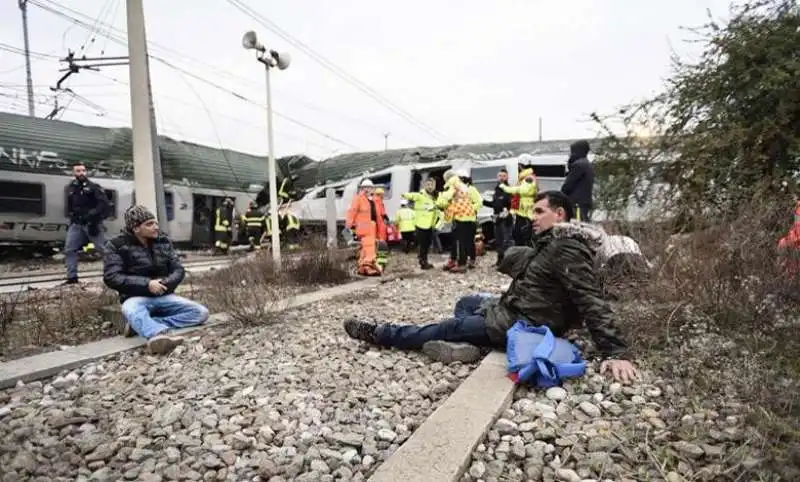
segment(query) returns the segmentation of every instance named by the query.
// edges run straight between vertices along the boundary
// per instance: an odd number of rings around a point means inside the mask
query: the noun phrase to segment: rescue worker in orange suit
[[[794,221],[792,226],[786,236],[782,237],[778,242],[778,248],[782,257],[781,261],[781,265],[787,275],[792,279],[800,274],[800,200],[795,203],[794,217]]]
[[[379,206],[374,194],[374,185],[371,180],[365,179],[360,183],[359,191],[352,201],[346,216],[346,227],[352,231],[358,239],[360,243],[358,263],[358,273],[365,276],[378,276],[382,274],[382,270],[377,261],[378,234],[384,221],[379,212]]]
[[[388,261],[388,253],[389,249],[388,240],[388,225],[391,223],[386,211],[384,200],[385,191],[383,187],[375,187],[374,196],[378,213],[383,222],[378,225],[378,229],[377,236],[378,240],[377,255],[377,262],[382,271],[385,271],[386,265]]]
[[[256,202],[251,202],[248,209],[242,217],[242,222],[245,227],[245,231],[249,244],[249,251],[261,249],[260,241],[266,227],[266,216],[262,213],[258,211],[258,206]]]
[[[214,229],[215,233],[215,253],[220,254],[227,254],[230,248],[233,235],[234,214],[234,201],[230,198],[226,198],[221,207],[217,208],[216,212]]]

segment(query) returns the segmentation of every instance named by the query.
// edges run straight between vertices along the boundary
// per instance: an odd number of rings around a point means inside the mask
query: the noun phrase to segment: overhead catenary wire
[[[174,49],[148,40],[148,48],[151,58],[157,61],[166,60],[162,57],[152,52],[164,51],[176,56],[182,62],[193,63],[220,76],[234,81],[242,85],[256,86],[260,84],[252,79],[233,74],[210,63],[196,58]],[[28,0],[32,5],[64,19],[75,25],[88,30],[92,28],[95,19],[81,12],[58,3],[52,0]],[[336,116],[364,126],[376,131],[384,132],[383,130],[375,126],[375,122],[355,118],[346,114],[322,107],[306,101],[292,98],[292,102],[307,106],[318,111],[329,112]],[[127,36],[125,32],[113,26],[99,21],[97,24],[105,28],[105,33],[98,34],[122,46],[127,46]],[[226,89],[226,93],[234,92],[234,96],[241,99],[241,95],[230,89]],[[350,144],[344,143],[346,147],[356,148]],[[275,115],[281,118],[280,112]]]
[[[301,41],[292,36],[277,25],[250,7],[241,0],[229,0],[227,1],[246,15],[306,54],[312,59],[328,70],[347,82],[408,122],[426,132],[437,141],[447,143],[447,136],[426,124],[395,104],[366,84],[351,75]]]

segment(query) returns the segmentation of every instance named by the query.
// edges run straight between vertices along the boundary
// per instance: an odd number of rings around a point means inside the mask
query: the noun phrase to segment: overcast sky
[[[227,0],[144,0],[144,5],[151,56],[151,71],[160,133],[180,139],[259,154],[267,152],[264,75],[252,52],[241,48],[241,35],[252,28],[269,48],[291,52],[291,68],[272,73],[277,155],[304,153],[318,159],[345,152],[383,149],[386,131],[390,148],[451,143],[534,140],[538,137],[537,118],[542,117],[544,140],[595,136],[596,128],[586,120],[590,111],[606,111],[657,91],[668,74],[671,51],[691,56],[698,48],[684,42],[691,36],[679,27],[699,25],[706,20],[706,8],[718,17],[728,16],[728,0],[494,0],[407,0],[400,2],[357,0],[239,0],[262,18],[248,16]],[[60,76],[58,58],[71,49],[91,57],[127,55],[125,0],[29,0],[29,25],[38,116],[45,116],[53,107],[53,87]],[[106,126],[129,126],[128,67],[103,67],[100,72],[82,71],[64,83],[89,103],[61,94],[58,103],[69,108],[59,115],[62,120]],[[0,1],[0,110],[26,114],[24,57],[5,46],[23,47],[22,21],[16,0]],[[410,121],[363,92],[370,89],[411,116]],[[85,22],[90,28],[74,24],[70,17]],[[355,78],[361,89],[342,77]],[[105,39],[109,32],[122,42]]]

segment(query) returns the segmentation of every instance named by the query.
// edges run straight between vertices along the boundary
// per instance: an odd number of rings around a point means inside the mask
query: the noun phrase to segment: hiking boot
[[[77,285],[79,284],[79,279],[77,278],[67,278],[62,284],[62,286]]]
[[[147,348],[151,354],[160,355],[166,354],[172,351],[174,348],[183,343],[183,337],[175,335],[169,331],[165,331],[154,336],[147,341]]]
[[[373,344],[377,344],[376,329],[378,325],[374,322],[361,320],[354,318],[345,321],[343,325],[346,332],[351,338]]]
[[[421,265],[421,269],[424,270],[429,270],[434,268],[435,267],[431,264],[427,262],[426,262],[422,264]]]
[[[481,358],[481,353],[479,347],[466,343],[457,343],[438,340],[434,340],[425,343],[422,348],[422,352],[432,360],[447,364],[458,361],[464,363],[473,363]]]
[[[443,270],[446,271],[450,271],[458,266],[454,260],[450,260],[443,266]]]
[[[454,265],[453,267],[449,269],[449,272],[454,273],[465,273],[467,270],[465,266],[459,265]]]

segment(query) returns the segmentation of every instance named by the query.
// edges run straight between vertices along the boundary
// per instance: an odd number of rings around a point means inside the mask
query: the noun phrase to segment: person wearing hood
[[[567,165],[568,169],[568,174],[562,186],[561,191],[570,198],[576,208],[576,217],[579,221],[590,222],[593,205],[594,168],[588,159],[590,148],[589,142],[585,140],[581,140],[574,143],[570,146],[570,154]]]
[[[562,337],[570,330],[586,326],[597,348],[604,357],[600,372],[610,371],[616,379],[627,383],[638,375],[635,366],[625,359],[627,346],[614,324],[613,313],[604,298],[600,279],[595,267],[594,256],[600,242],[593,232],[571,221],[575,210],[569,199],[561,192],[549,191],[536,195],[533,214],[536,237],[531,246],[517,246],[509,248],[498,270],[514,279],[503,296],[481,295],[465,296],[457,301],[452,319],[425,325],[402,325],[354,319],[345,320],[344,329],[350,337],[380,346],[402,349],[420,349],[432,359],[445,363],[454,361],[473,362],[480,357],[482,348],[506,349],[506,332],[520,319],[532,326],[548,326],[556,337]]]
[[[109,215],[110,205],[108,197],[102,188],[87,177],[87,167],[81,162],[76,162],[72,167],[74,178],[67,187],[67,213],[70,220],[66,236],[64,250],[67,275],[65,285],[78,284],[78,254],[85,246],[91,245],[101,253],[105,242],[103,220]]]
[[[202,324],[209,318],[209,311],[206,307],[175,294],[177,288],[184,278],[185,272],[180,259],[168,237],[159,232],[158,224],[152,212],[142,205],[133,205],[124,212],[124,231],[106,243],[104,254],[103,281],[110,288],[119,293],[122,314],[125,320],[124,336],[131,336],[135,333],[147,339],[148,350],[155,354],[165,354],[183,342],[183,338],[173,333],[173,330]]]
[[[382,231],[383,219],[380,212],[380,207],[374,195],[375,184],[369,179],[363,179],[359,186],[359,191],[353,199],[346,215],[346,228],[353,232],[360,242],[360,246],[357,272],[364,276],[381,276],[383,267],[377,261],[378,233]]]
[[[439,215],[434,199],[436,184],[434,179],[428,177],[423,184],[422,189],[418,192],[414,192],[402,193],[403,200],[413,202],[414,206],[413,215],[413,220],[415,229],[414,238],[418,248],[418,259],[420,266],[424,271],[433,268],[428,257],[430,248],[435,239],[435,230]]]

